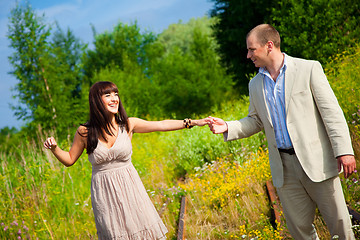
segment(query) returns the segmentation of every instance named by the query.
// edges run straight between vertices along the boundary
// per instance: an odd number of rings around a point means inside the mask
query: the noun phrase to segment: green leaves
[[[148,47],[155,41],[155,37],[153,33],[140,33],[140,29],[136,23],[129,25],[121,23],[115,26],[112,32],[104,32],[104,33],[95,35],[95,42],[94,40],[95,50],[88,50],[84,59],[84,69],[86,75],[90,80],[94,73],[109,66],[117,66],[121,69],[124,69],[124,61],[130,61],[132,64],[139,65],[144,71],[148,65],[147,58]]]
[[[266,1],[244,0],[212,0],[215,4],[211,14],[219,19],[215,27],[215,35],[220,45],[220,54],[223,62],[236,77],[237,86],[241,89],[247,89],[248,80],[247,76],[256,70],[246,58],[246,34],[254,27],[259,24],[266,23],[272,24],[279,32],[282,39],[281,50],[292,56],[318,60],[323,63],[327,62],[331,56],[344,50],[354,45],[360,34],[360,4],[358,0],[347,0],[343,1],[333,0],[313,0],[309,1],[301,0],[288,0]]]
[[[349,0],[345,1],[327,0],[320,0],[306,1],[294,0],[292,1],[278,1],[277,5],[272,10],[272,22],[280,33],[283,38],[282,50],[293,56],[301,57],[309,59],[315,59],[324,63],[328,61],[331,56],[342,51],[350,46],[354,46],[354,40],[358,38],[360,31],[360,15],[359,8],[354,6],[359,5],[358,1]]]
[[[15,88],[16,93],[15,97],[19,100],[19,106],[13,106],[15,113],[20,119],[27,120],[30,131],[39,125],[45,130],[56,128],[60,136],[67,133],[66,129],[72,126],[74,122],[84,121],[84,117],[78,117],[81,111],[78,107],[81,100],[82,102],[80,91],[82,83],[81,62],[81,57],[85,47],[72,33],[69,29],[65,34],[58,26],[53,35],[53,40],[50,39],[52,28],[44,23],[43,17],[38,17],[30,5],[18,5],[11,11],[10,24],[8,30],[8,37],[11,43],[10,46],[16,51],[8,58],[13,67],[12,74],[19,80]]]
[[[214,34],[220,46],[218,53],[221,57],[224,64],[234,76],[237,88],[243,93],[248,93],[248,88],[247,88],[249,79],[247,75],[256,71],[256,70],[251,61],[246,58],[247,53],[246,40],[246,34],[254,27],[259,24],[266,22],[268,17],[270,16],[270,10],[273,5],[273,1],[261,0],[212,0],[214,3],[214,7],[211,13],[212,17],[216,17],[218,20],[214,26]]]
[[[12,12],[9,30],[9,37],[12,47],[15,51],[10,60],[14,70],[13,74],[19,81],[15,88],[16,96],[20,104],[13,107],[19,118],[28,120],[28,130],[33,132],[39,126],[45,130],[56,130],[57,135],[61,138],[66,136],[68,132],[87,120],[88,114],[88,88],[97,81],[112,81],[118,86],[120,96],[129,116],[134,116],[153,119],[162,118],[180,118],[189,117],[202,113],[207,113],[229,98],[233,83],[225,68],[220,63],[220,59],[216,51],[218,46],[212,35],[214,19],[204,18],[190,20],[187,24],[180,23],[172,25],[160,35],[141,31],[136,23],[130,25],[121,23],[117,25],[110,31],[94,35],[94,49],[90,49],[77,38],[73,34],[71,30],[62,31],[57,23],[54,29],[44,23],[43,18],[36,16],[33,9],[29,5],[25,6],[18,5]]]
[[[30,6],[20,6],[18,5],[11,13],[8,37],[11,42],[10,46],[16,51],[9,58],[11,64],[13,65],[14,69],[11,73],[20,81],[15,88],[18,92],[17,96],[22,104],[25,104],[30,110],[29,114],[23,115],[24,110],[22,106],[19,106],[19,110],[14,113],[22,119],[32,118],[32,112],[35,111],[41,100],[40,93],[43,86],[39,80],[41,77],[41,67],[38,60],[45,56],[47,51],[46,40],[50,34],[50,29],[43,24],[43,19],[35,15]]]
[[[115,82],[119,88],[120,96],[130,116],[158,118],[165,117],[173,117],[182,118],[201,113],[209,112],[213,106],[219,105],[225,98],[232,86],[232,80],[226,73],[225,69],[220,65],[219,58],[215,51],[217,45],[211,35],[211,25],[213,21],[207,18],[193,19],[186,24],[174,24],[157,37],[151,33],[141,33],[136,24],[130,26],[119,23],[112,32],[107,32],[97,35],[95,43],[96,48],[87,52],[86,67],[88,76],[91,82],[107,80]]]

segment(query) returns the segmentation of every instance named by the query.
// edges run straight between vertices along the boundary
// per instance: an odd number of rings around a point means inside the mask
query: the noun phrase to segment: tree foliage
[[[252,73],[256,70],[249,61],[246,61],[246,45],[245,41],[247,32],[257,25],[263,23],[269,23],[275,26],[281,35],[282,41],[282,50],[291,55],[309,59],[315,59],[324,63],[328,61],[329,57],[354,45],[360,34],[360,2],[357,0],[347,0],[343,1],[333,0],[310,0],[312,1],[296,0],[259,1],[251,0],[212,0],[215,4],[211,15],[216,17],[220,20],[215,26],[215,35],[220,45],[219,49],[223,61],[229,68],[230,72],[235,74],[237,84],[243,89],[247,87],[248,81],[247,75]]]
[[[74,36],[71,30],[64,31],[57,25],[53,28],[45,23],[44,15],[40,17],[36,15],[30,5],[17,5],[12,11],[8,34],[14,53],[9,59],[13,67],[12,73],[18,80],[15,91],[21,105],[15,107],[15,113],[19,118],[28,120],[27,128],[31,131],[39,126],[46,130],[54,129],[59,137],[67,136],[69,128],[74,128],[88,119],[88,91],[90,86],[97,81],[112,81],[118,86],[121,99],[129,115],[151,119],[162,118],[176,118],[190,117],[195,114],[206,113],[228,98],[233,84],[232,79],[220,63],[220,58],[216,52],[217,44],[212,35],[212,25],[214,20],[208,18],[194,19],[185,24],[181,23],[174,24],[158,36],[151,32],[142,32],[136,23],[128,25],[121,22],[110,31],[98,34],[94,31],[94,48],[90,49]]]
[[[114,27],[112,31],[107,31],[100,34],[96,34],[94,29],[94,50],[87,50],[84,60],[84,65],[85,73],[90,85],[98,81],[110,81],[115,83],[119,89],[119,95],[129,115],[135,115],[141,117],[145,116],[149,114],[158,115],[158,110],[155,105],[152,110],[153,102],[156,97],[155,91],[153,91],[154,85],[151,81],[151,76],[148,75],[152,58],[157,50],[155,42],[156,36],[151,32],[141,33],[140,29],[136,23],[128,25],[120,22]]]
[[[211,44],[210,48],[214,51],[217,47],[217,43],[212,36],[213,31],[212,26],[216,23],[214,18],[203,17],[197,19],[193,18],[189,20],[186,24],[181,21],[176,24],[172,24],[166,29],[158,36],[158,41],[164,48],[166,53],[169,54],[173,52],[177,47],[184,54],[189,53],[191,45],[194,40],[194,30],[201,32],[205,36],[209,38]]]
[[[91,83],[102,80],[115,82],[119,88],[120,96],[129,114],[141,117],[151,116],[151,118],[166,117],[182,117],[207,112],[215,105],[219,105],[231,88],[233,82],[220,64],[219,59],[215,51],[216,43],[211,35],[211,21],[206,18],[196,20],[194,19],[186,24],[179,23],[171,25],[168,29],[158,36],[151,33],[142,33],[136,24],[130,25],[119,23],[112,31],[96,35],[94,44],[96,48],[87,52],[86,67],[86,73]]]
[[[51,29],[46,26],[42,17],[38,17],[30,6],[19,6],[19,5],[11,11],[10,22],[8,32],[8,37],[11,42],[10,46],[16,51],[8,58],[14,69],[11,73],[16,77],[19,81],[15,88],[17,92],[16,96],[21,104],[25,105],[27,107],[17,106],[16,108],[15,115],[24,120],[34,117],[37,107],[44,101],[49,102],[49,99],[46,93],[44,78],[42,76],[42,65],[39,59],[43,59],[47,54],[47,49],[48,45],[47,41],[50,34]]]
[[[3,146],[9,141],[10,137],[16,133],[17,132],[16,128],[12,127],[13,128],[5,127],[1,129],[0,130],[0,151],[4,151],[4,150]]]
[[[13,67],[12,74],[19,80],[15,87],[16,97],[19,101],[19,105],[14,107],[16,116],[20,119],[27,120],[29,129],[33,129],[39,125],[44,129],[56,129],[60,135],[65,134],[68,127],[72,127],[73,123],[82,120],[78,111],[81,111],[81,96],[80,91],[82,82],[81,65],[81,59],[82,53],[85,47],[73,34],[70,30],[64,32],[58,27],[54,30],[44,22],[44,16],[40,17],[36,15],[34,11],[30,5],[17,5],[11,12],[8,34],[11,43],[10,46],[16,51],[8,58]]]
[[[236,85],[242,93],[247,92],[248,79],[247,75],[256,71],[255,67],[246,59],[247,52],[245,35],[255,26],[264,22],[270,14],[270,12],[273,2],[264,0],[211,0],[214,2],[214,6],[211,12],[211,16],[217,18],[218,20],[214,26],[214,34],[219,44],[218,52],[222,59],[222,61],[229,70],[229,73],[234,74]]]
[[[226,70],[220,63],[219,58],[215,50],[216,43],[213,38],[198,26],[192,27],[190,24],[191,31],[189,35],[186,39],[190,39],[189,44],[177,45],[168,44],[172,50],[161,59],[156,69],[155,78],[162,87],[163,97],[161,101],[164,105],[165,112],[176,114],[176,116],[183,117],[190,113],[205,113],[210,111],[213,106],[218,106],[226,97],[233,85],[231,77],[226,74]],[[168,42],[173,42],[169,35]],[[179,29],[184,30],[180,24]],[[172,38],[177,38],[175,33]],[[198,21],[209,21],[205,19]],[[208,25],[209,30],[211,25]]]
[[[330,57],[347,49],[354,46],[360,35],[360,2],[357,0],[346,0],[342,1],[334,0],[314,0],[310,1],[298,0],[282,0],[277,2],[271,13],[271,21],[280,33],[282,38],[282,49],[291,55],[308,59],[315,59],[324,63],[328,62]]]
[[[84,66],[85,74],[90,80],[94,73],[109,66],[116,66],[121,69],[125,69],[126,61],[139,66],[145,71],[147,67],[148,53],[149,48],[156,38],[152,32],[142,33],[136,22],[133,24],[124,24],[120,22],[114,28],[112,32],[106,31],[98,35],[93,27],[94,37],[94,50],[87,50]]]

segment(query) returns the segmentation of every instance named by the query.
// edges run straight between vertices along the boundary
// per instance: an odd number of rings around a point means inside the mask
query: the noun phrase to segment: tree
[[[94,37],[94,42],[95,50],[88,50],[84,62],[84,66],[85,74],[90,81],[94,73],[109,66],[116,66],[124,70],[124,60],[125,58],[135,64],[138,64],[146,72],[148,62],[147,61],[147,54],[148,46],[155,41],[156,37],[152,32],[144,33],[140,33],[140,29],[136,23],[129,25],[121,23],[115,26],[112,32],[107,31],[101,34],[97,34],[95,29],[93,27]]]
[[[85,65],[84,67],[85,73],[89,86],[98,81],[110,81],[115,83],[119,89],[119,95],[129,115],[133,115],[141,117],[151,114],[154,116],[159,116],[158,104],[154,102],[156,99],[157,92],[149,74],[152,59],[157,53],[159,49],[155,43],[156,37],[152,32],[141,33],[140,29],[136,23],[129,25],[120,23],[114,27],[112,31],[99,34],[94,31],[94,42],[95,50],[87,50],[84,60]]]
[[[44,58],[47,53],[47,49],[48,45],[47,40],[50,34],[50,29],[44,24],[43,17],[36,16],[31,6],[23,6],[17,5],[11,12],[9,29],[8,30],[8,37],[11,42],[10,46],[16,51],[9,58],[11,64],[13,65],[14,71],[11,72],[19,81],[15,88],[19,102],[27,107],[17,106],[15,109],[15,115],[24,120],[31,119],[38,106],[44,101],[48,102],[50,101],[49,97],[46,93],[46,86],[47,84],[44,78],[42,78],[42,67],[38,59]]]
[[[347,0],[343,1],[333,0],[313,0],[309,1],[297,0],[257,1],[253,0],[212,0],[215,4],[211,15],[220,19],[215,26],[215,35],[220,46],[219,51],[223,61],[229,69],[230,72],[235,74],[237,86],[243,89],[247,89],[248,79],[248,75],[256,71],[254,67],[246,58],[246,34],[255,26],[262,23],[269,23],[275,26],[281,35],[282,41],[281,45],[282,50],[291,55],[308,59],[315,59],[324,63],[328,61],[329,57],[354,45],[360,34],[360,2],[357,0]]]
[[[169,114],[174,115],[178,118],[186,117],[192,114],[208,113],[214,107],[219,106],[221,102],[227,99],[233,84],[231,76],[226,74],[226,70],[220,63],[220,59],[215,51],[217,44],[215,40],[212,36],[212,31],[211,27],[213,20],[206,18],[192,19],[186,24],[173,24],[159,36],[159,40],[165,47],[165,54],[158,60],[157,65],[152,68],[154,75],[153,80],[160,86],[163,93],[162,98],[158,101],[163,104],[163,109]]]
[[[14,148],[15,148],[20,145],[19,144],[23,143],[23,139],[22,137],[21,139],[13,137],[19,133],[17,129],[15,127],[9,128],[10,127],[5,127],[1,129],[0,130],[0,151],[5,154],[9,154],[11,152],[13,155],[14,153]]]
[[[15,109],[15,115],[24,120],[28,120],[28,126],[30,130],[40,125],[44,129],[56,129],[59,135],[67,134],[65,130],[79,120],[77,117],[76,110],[80,102],[80,87],[82,82],[80,58],[86,46],[80,43],[74,36],[70,30],[65,33],[58,27],[54,34],[53,43],[50,39],[52,28],[44,23],[44,15],[40,17],[36,15],[30,5],[17,5],[11,12],[8,34],[12,47],[15,51],[9,58],[14,70],[11,72],[19,81],[15,86],[16,95],[21,105],[12,107]]]
[[[314,0],[310,1],[296,0],[279,0],[272,10],[271,19],[272,24],[277,28],[282,38],[282,50],[291,55],[308,59],[315,59],[326,64],[330,57],[354,46],[360,34],[360,2],[357,0],[346,0],[342,1],[334,0]]]
[[[248,75],[256,71],[255,67],[251,63],[246,57],[247,53],[246,42],[246,35],[252,28],[259,24],[266,22],[269,16],[273,1],[260,0],[212,0],[214,3],[214,7],[211,12],[211,16],[217,18],[218,20],[214,26],[214,34],[219,44],[218,52],[221,57],[223,63],[228,69],[229,73],[234,75],[236,86],[242,93],[248,93],[247,87],[249,79]]]
[[[48,91],[49,97],[54,104],[53,111],[57,115],[52,117],[56,121],[51,121],[46,113],[50,110],[43,104],[37,108],[36,119],[40,121],[42,127],[48,129],[54,127],[54,122],[58,131],[62,132],[66,129],[76,127],[80,124],[85,122],[88,116],[88,94],[86,86],[84,82],[82,57],[87,46],[76,38],[70,29],[64,31],[57,25],[56,31],[54,31],[51,43],[49,40],[48,54],[46,59],[41,62],[43,67],[42,72],[42,76],[47,82]],[[45,110],[40,112],[40,109]],[[38,121],[33,122],[37,123]]]
[[[208,37],[211,38],[211,46],[208,46],[214,50],[217,48],[217,42],[212,37],[213,32],[212,27],[215,23],[215,18],[202,17],[197,19],[193,18],[186,23],[182,23],[182,21],[176,24],[172,24],[160,34],[159,34],[157,42],[158,42],[163,46],[166,55],[172,52],[177,48],[184,54],[190,52],[191,45],[194,39],[194,29],[199,32]]]
[[[116,83],[119,89],[120,96],[129,115],[154,118],[167,117],[187,117],[193,114],[209,112],[212,107],[220,104],[224,99],[232,85],[231,79],[219,62],[219,58],[215,51],[216,42],[211,35],[211,20],[205,18],[197,20],[193,19],[187,24],[174,24],[158,36],[151,33],[141,33],[136,24],[130,26],[122,24],[117,25],[112,32],[107,32],[97,35],[94,44],[96,49],[88,51],[86,62],[87,75],[90,83],[101,80],[108,80]]]

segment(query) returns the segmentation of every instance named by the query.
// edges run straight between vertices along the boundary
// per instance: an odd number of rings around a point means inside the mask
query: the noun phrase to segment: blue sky
[[[165,29],[171,24],[181,21],[185,23],[191,19],[206,16],[213,6],[213,2],[209,0],[27,0],[36,11],[38,15],[45,14],[46,23],[52,24],[56,21],[59,23],[62,29],[70,28],[76,36],[86,43],[91,43],[93,40],[92,32],[90,24],[94,25],[97,32],[100,33],[106,30],[110,30],[119,22],[131,24],[136,20],[141,30],[148,30],[159,33]],[[16,104],[16,100],[11,97],[15,94],[11,90],[18,81],[13,77],[7,73],[12,70],[7,58],[13,52],[9,46],[9,42],[6,36],[10,11],[16,4],[16,0],[0,0],[0,129],[6,126],[19,128],[23,123],[17,120],[8,104]]]

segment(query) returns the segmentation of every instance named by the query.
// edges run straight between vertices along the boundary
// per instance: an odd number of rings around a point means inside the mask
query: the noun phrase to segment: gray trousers
[[[287,226],[293,238],[297,240],[302,240],[319,239],[314,228],[313,223],[317,206],[328,227],[332,237],[338,236],[340,240],[355,240],[350,217],[348,211],[344,197],[339,177],[337,176],[326,180],[322,182],[314,182],[309,179],[303,170],[295,154],[290,155],[286,153],[281,153],[281,157],[283,162],[284,172],[284,185],[277,190],[283,209]]]

